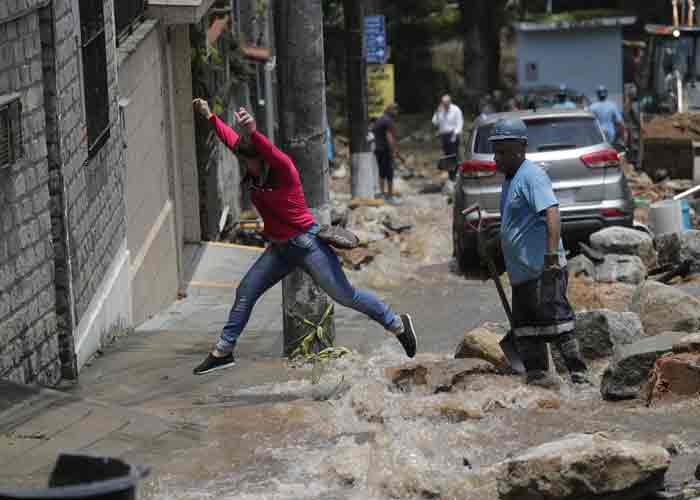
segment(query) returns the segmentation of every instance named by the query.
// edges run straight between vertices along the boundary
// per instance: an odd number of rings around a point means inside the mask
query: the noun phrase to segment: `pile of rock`
[[[429,491],[422,482],[420,491],[431,492],[430,498],[500,499],[505,500],[517,499],[568,500],[587,498],[616,498],[635,500],[654,498],[664,488],[665,476],[670,464],[670,455],[664,446],[643,442],[614,439],[603,433],[570,434],[522,451],[492,465],[469,469],[464,476],[464,490],[444,497],[440,485],[433,484]],[[460,394],[475,387],[470,380],[493,373],[504,360],[497,350],[497,335],[484,327],[469,333],[458,354],[463,359],[445,360],[425,353],[405,364],[384,369],[384,375],[396,392],[418,394],[423,398],[400,410],[401,417],[412,419],[422,418],[447,420],[452,423],[466,422],[470,425],[485,419],[493,412],[509,408],[508,404],[483,405],[478,397],[464,398]],[[642,329],[634,315],[618,316],[603,313],[597,318],[591,313],[583,323],[594,326],[596,341],[589,344],[589,351],[598,356],[610,351],[610,345],[630,339],[610,336],[610,330],[625,322],[630,335]],[[561,401],[538,399],[535,404],[542,410],[559,408]],[[362,414],[376,423],[387,423],[376,415]],[[482,353],[490,353],[490,361],[474,358]],[[685,345],[695,345],[700,339],[688,339]],[[396,484],[396,488],[402,489],[408,485]]]
[[[700,394],[700,333],[694,333],[700,331],[700,300],[670,286],[650,281],[640,286],[629,312],[618,312],[605,309],[582,311],[577,314],[576,333],[584,357],[589,360],[610,360],[602,376],[601,393],[604,398],[613,401],[641,397],[660,399],[660,392],[682,396]],[[455,358],[481,359],[501,370],[507,368],[507,362],[499,345],[503,335],[483,326],[466,333],[455,352]],[[654,376],[654,366],[662,383],[657,383],[654,396],[649,396],[649,391],[655,390],[647,384]],[[565,368],[557,350],[551,349],[558,371],[564,372]]]
[[[337,250],[337,253],[347,268],[357,270],[372,262],[382,252],[377,243],[396,237],[399,245],[404,236],[413,229],[414,225],[413,221],[400,215],[397,207],[385,204],[383,200],[359,200],[355,199],[344,202],[336,201],[332,209],[332,224],[346,227],[358,236],[361,245],[353,250]]]
[[[644,232],[624,227],[611,227],[599,231],[593,234],[590,239],[591,248],[584,245],[584,252],[570,260],[569,267],[572,276],[584,276],[599,282],[611,283],[618,282],[633,284],[639,284],[645,280],[649,269],[656,266],[657,258],[653,238]]]
[[[687,261],[690,263],[690,273],[700,273],[700,231],[696,230],[690,230],[682,233],[672,233],[659,235],[654,238],[655,245],[657,249],[659,265],[664,266],[676,266]]]

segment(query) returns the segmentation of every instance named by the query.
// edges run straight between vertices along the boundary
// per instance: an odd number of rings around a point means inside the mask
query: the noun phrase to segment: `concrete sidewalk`
[[[0,487],[17,486],[44,486],[59,453],[63,451],[78,451],[82,453],[118,457],[139,449],[155,448],[161,442],[174,438],[178,431],[173,425],[159,418],[125,408],[96,401],[83,399],[64,392],[28,387],[5,381],[0,381],[0,393],[4,396],[0,415]]]

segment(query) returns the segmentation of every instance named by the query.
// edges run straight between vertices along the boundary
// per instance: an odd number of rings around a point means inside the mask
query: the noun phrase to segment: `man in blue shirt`
[[[489,140],[493,144],[496,166],[505,176],[501,196],[501,230],[500,241],[512,289],[513,332],[526,369],[528,383],[550,388],[558,386],[558,381],[549,374],[546,342],[555,343],[560,350],[574,383],[588,383],[586,365],[580,353],[578,343],[574,336],[575,316],[566,296],[568,275],[563,245],[560,236],[560,218],[558,204],[549,177],[541,168],[525,159],[527,144],[527,130],[523,120],[515,119],[500,119],[493,127]]]
[[[557,102],[551,107],[554,109],[576,109],[576,104],[569,99],[567,93],[567,86],[564,84],[562,84],[557,95]]]
[[[615,103],[607,100],[608,92],[607,88],[601,84],[596,91],[599,101],[591,105],[589,111],[595,115],[603,130],[607,141],[613,146],[616,140],[624,138],[625,131],[623,118]]]

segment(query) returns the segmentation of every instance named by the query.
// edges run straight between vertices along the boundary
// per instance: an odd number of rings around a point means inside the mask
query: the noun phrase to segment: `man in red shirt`
[[[300,267],[309,274],[317,285],[338,303],[363,313],[380,324],[387,330],[395,334],[409,357],[413,357],[416,351],[417,341],[411,317],[407,314],[397,315],[372,293],[354,288],[345,276],[338,258],[330,246],[316,237],[319,228],[306,204],[298,171],[290,158],[278,149],[258,130],[252,116],[243,108],[234,115],[243,132],[239,135],[211,112],[206,101],[195,98],[194,107],[212,123],[219,138],[234,152],[245,167],[246,173],[242,186],[251,190],[251,201],[263,219],[265,236],[270,240],[270,244],[247,273],[237,288],[235,301],[221,335],[214,349],[193,372],[199,375],[235,365],[233,350],[240,335],[248,321],[254,305],[261,295],[295,269]]]

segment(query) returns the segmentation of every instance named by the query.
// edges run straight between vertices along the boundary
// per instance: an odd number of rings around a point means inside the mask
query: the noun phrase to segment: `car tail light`
[[[626,215],[622,210],[615,208],[605,208],[601,209],[601,215],[604,217],[608,218],[619,217],[623,217]]]
[[[466,177],[482,177],[491,176],[496,173],[496,163],[492,161],[467,160],[459,165],[459,171]]]
[[[617,151],[610,149],[587,154],[582,156],[580,159],[588,168],[597,168],[620,167],[620,159]]]

